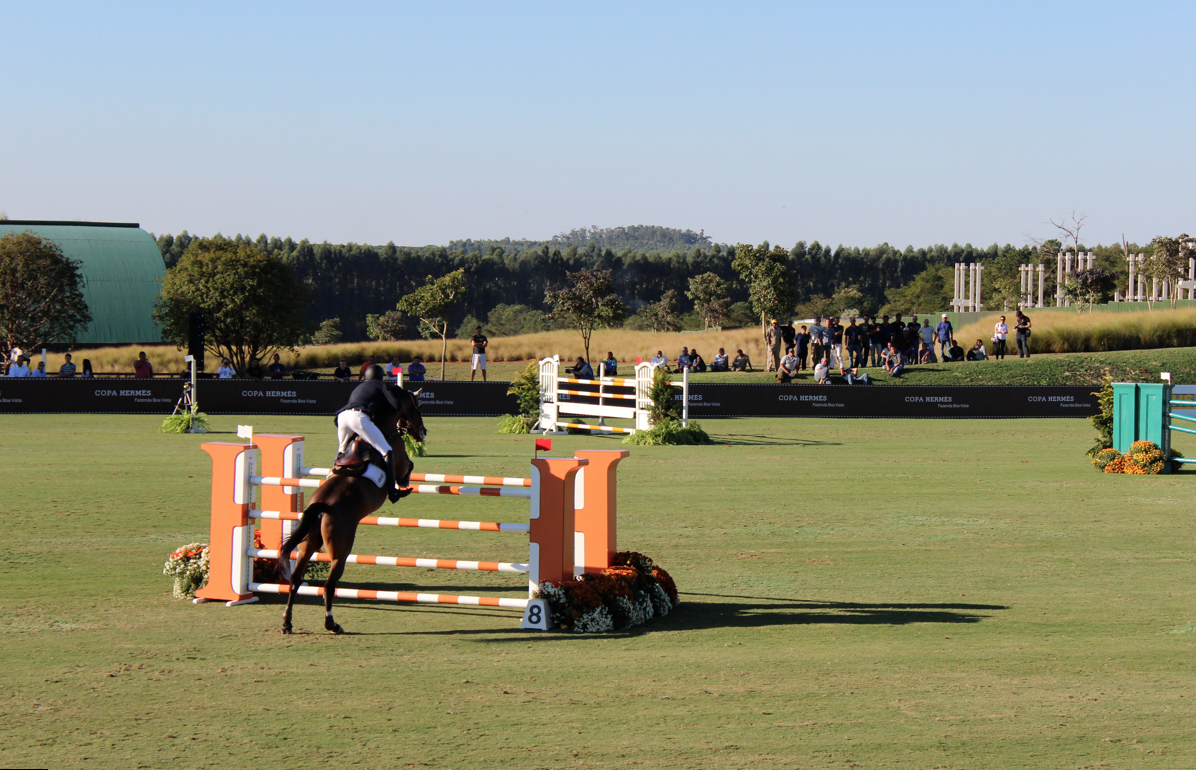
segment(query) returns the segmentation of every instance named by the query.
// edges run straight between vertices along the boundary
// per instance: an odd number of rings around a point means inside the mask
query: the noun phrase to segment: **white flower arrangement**
[[[662,616],[666,616],[674,606],[664,589],[658,584],[653,583],[647,586],[646,593],[657,615]]]
[[[210,559],[208,545],[196,542],[180,547],[174,551],[164,565],[163,574],[173,579],[172,594],[177,599],[189,599],[195,597],[195,592],[207,582]]]
[[[608,609],[604,606],[600,606],[584,614],[575,622],[573,630],[578,633],[602,633],[614,630],[614,624]]]

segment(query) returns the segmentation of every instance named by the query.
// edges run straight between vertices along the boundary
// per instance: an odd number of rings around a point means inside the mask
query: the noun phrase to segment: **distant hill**
[[[705,235],[704,230],[697,232],[660,226],[636,225],[610,228],[593,227],[576,229],[556,235],[547,241],[501,239],[459,240],[451,241],[448,246],[449,251],[460,250],[466,252],[489,253],[493,247],[503,248],[504,253],[517,253],[539,249],[546,244],[555,249],[564,249],[573,246],[580,250],[591,247],[601,250],[609,249],[616,253],[628,250],[644,253],[660,253],[689,252],[696,248],[708,252],[714,245],[710,236]]]

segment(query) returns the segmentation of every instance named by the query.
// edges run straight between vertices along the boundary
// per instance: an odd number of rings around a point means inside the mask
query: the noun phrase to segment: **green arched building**
[[[157,343],[161,340],[161,332],[150,316],[159,293],[165,270],[161,254],[153,238],[137,224],[51,221],[0,220],[0,237],[12,232],[31,232],[57,244],[66,256],[79,261],[84,281],[83,294],[93,318],[92,322],[76,341],[81,344],[106,345]]]

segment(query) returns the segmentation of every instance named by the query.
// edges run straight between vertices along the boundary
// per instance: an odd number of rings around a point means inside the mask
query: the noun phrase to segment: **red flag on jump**
[[[535,449],[537,452],[542,450],[545,451],[550,451],[552,447],[552,439],[542,438],[540,439],[535,439]]]

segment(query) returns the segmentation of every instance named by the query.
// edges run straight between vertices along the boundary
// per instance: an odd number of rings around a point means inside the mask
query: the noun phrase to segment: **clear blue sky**
[[[1196,181],[1196,3],[599,3],[19,3],[2,3],[5,32],[0,61],[5,78],[0,136],[0,209],[15,219],[135,220],[154,232],[249,233],[321,240],[420,245],[470,237],[546,238],[573,227],[655,224],[704,230],[718,242],[818,240],[851,245],[1013,242],[1053,234],[1046,219],[1086,211],[1089,244],[1196,231],[1192,189]]]

